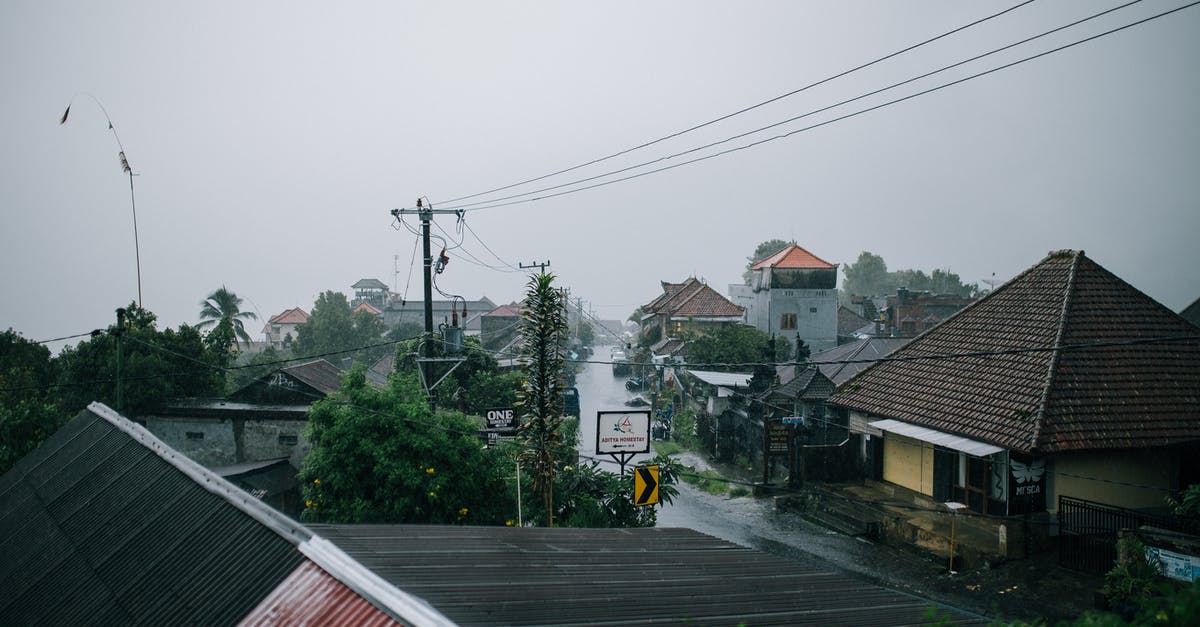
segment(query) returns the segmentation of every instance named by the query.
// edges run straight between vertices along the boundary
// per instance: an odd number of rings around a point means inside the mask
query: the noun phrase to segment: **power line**
[[[716,118],[641,144],[598,158],[544,175],[485,191],[443,201],[442,204],[453,203],[509,189],[579,169],[617,157],[695,131],[800,93],[916,49],[1008,13],[1033,2],[1033,0],[1027,0],[1011,7],[912,45],[780,95]]]
[[[516,194],[505,198],[510,200],[503,202],[498,199],[470,204],[483,205],[464,209],[467,205],[458,206],[453,209],[475,211],[496,208],[544,200],[599,188],[663,172],[752,148],[849,119],[942,90],[1107,36],[1200,4],[1200,0],[1094,35],[993,68],[869,107],[784,133],[678,163],[630,175],[577,188],[520,199],[520,197],[569,186],[610,176],[665,160],[692,153],[799,119],[891,88],[886,88],[777,123],[683,152],[587,178],[522,194]],[[942,71],[942,69],[898,84],[903,84]]]

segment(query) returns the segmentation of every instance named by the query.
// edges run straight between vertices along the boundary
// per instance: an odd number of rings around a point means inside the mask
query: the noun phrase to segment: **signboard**
[[[790,446],[792,426],[778,422],[773,421],[769,423],[768,440],[768,445],[767,449],[768,453],[774,455],[787,454]]]
[[[636,466],[634,474],[634,506],[652,505],[659,502],[659,465],[647,465],[645,466]]]
[[[599,411],[597,415],[597,427],[596,450],[597,454],[634,453],[648,453],[650,448],[650,411]]]
[[[788,416],[782,418],[782,424],[787,425],[805,425],[805,418],[802,416]]]
[[[515,410],[511,408],[488,409],[485,415],[487,423],[489,429],[508,429],[515,430],[517,427],[517,422]]]
[[[1172,579],[1191,583],[1200,577],[1200,557],[1178,553],[1163,548],[1146,546],[1147,557],[1161,564],[1161,574]]]

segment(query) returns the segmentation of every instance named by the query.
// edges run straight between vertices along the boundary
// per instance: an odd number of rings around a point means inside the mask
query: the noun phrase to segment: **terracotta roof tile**
[[[736,317],[744,314],[744,308],[733,303],[710,287],[693,277],[681,284],[662,283],[664,294],[642,308],[647,315],[659,314],[674,317]]]
[[[1024,453],[1161,446],[1200,439],[1200,344],[1194,340],[1069,350],[877,363],[843,386],[830,403],[978,439]],[[1052,253],[1040,263],[893,353],[891,357],[914,357],[1198,335],[1194,326],[1075,250]]]
[[[297,307],[285,311],[273,316],[269,320],[269,324],[305,324],[308,320],[309,314],[302,309]]]
[[[796,244],[790,245],[770,256],[752,265],[751,269],[755,270],[767,267],[786,269],[833,269],[837,266],[823,260]]]

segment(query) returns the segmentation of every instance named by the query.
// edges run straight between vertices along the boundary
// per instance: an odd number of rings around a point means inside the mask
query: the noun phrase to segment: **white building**
[[[835,347],[837,343],[837,266],[821,259],[795,244],[791,245],[752,265],[750,285],[730,285],[731,300],[745,309],[745,323],[776,337],[787,337],[794,343],[797,338],[802,339],[813,352]]]

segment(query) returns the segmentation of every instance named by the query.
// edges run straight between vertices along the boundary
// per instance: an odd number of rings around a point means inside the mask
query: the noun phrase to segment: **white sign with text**
[[[597,454],[629,453],[648,453],[650,446],[650,411],[600,411],[597,415],[597,429],[596,450]]]

